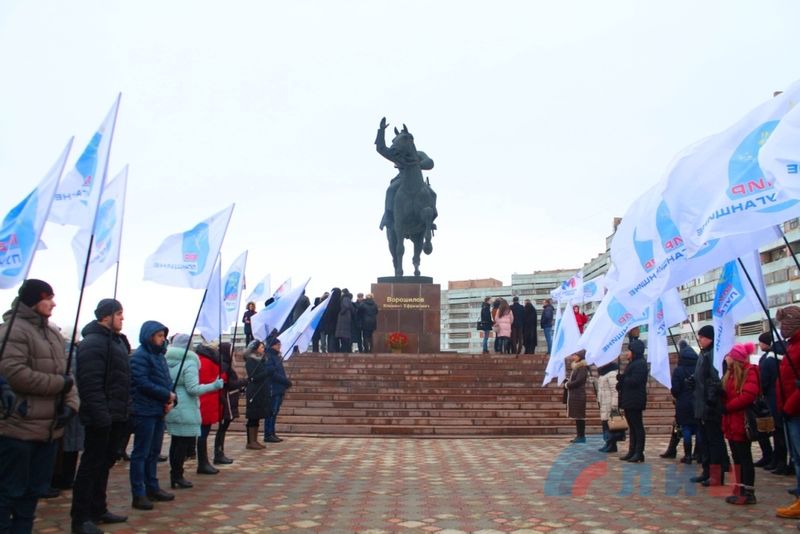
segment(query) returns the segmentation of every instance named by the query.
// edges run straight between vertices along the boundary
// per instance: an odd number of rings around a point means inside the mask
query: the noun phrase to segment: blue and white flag
[[[104,120],[77,161],[74,168],[66,174],[58,187],[49,217],[50,221],[64,225],[73,225],[91,231],[107,171],[108,161],[121,95],[119,94]]]
[[[611,293],[607,292],[581,336],[579,346],[587,351],[586,361],[599,367],[608,363],[618,358],[626,333],[633,328],[647,323],[649,319],[650,306],[639,314],[634,314],[629,310]]]
[[[199,223],[190,230],[169,236],[164,240],[155,253],[148,257],[145,263],[144,279],[165,285],[203,289],[207,287],[218,254],[225,236],[234,207],[234,204]]]
[[[781,120],[758,153],[758,162],[767,183],[775,184],[778,189],[786,191],[790,198],[800,199],[800,104],[800,99],[796,97],[787,103],[792,108]]]
[[[561,283],[559,287],[551,291],[551,297],[554,301],[562,303],[571,303],[581,302],[583,297],[583,271],[578,271],[572,276]]]
[[[57,186],[72,144],[71,138],[59,157],[36,188],[8,212],[0,226],[0,288],[7,289],[15,286],[27,277],[35,253],[40,244],[40,237],[51,207]]]
[[[797,195],[796,176],[790,180],[796,187],[784,189],[784,180],[771,181],[764,173],[759,164],[760,149],[768,145],[770,137],[785,116],[800,99],[800,82],[795,82],[782,94],[770,99],[753,110],[727,130],[711,136],[685,149],[672,164],[663,180],[664,198],[690,254],[698,251],[710,240],[738,234],[744,234],[781,223],[800,214],[800,199]]]
[[[251,317],[251,327],[255,338],[261,340],[265,340],[273,329],[281,330],[280,329],[292,311],[297,301],[303,293],[310,278],[307,281],[297,288],[286,291],[280,295],[276,292],[273,296],[275,300],[267,307],[263,308],[256,314]]]
[[[723,360],[735,343],[735,324],[749,315],[763,311],[758,301],[759,296],[766,303],[766,292],[761,268],[760,255],[756,251],[741,257],[742,264],[737,261],[732,261],[725,264],[716,288],[712,311],[712,315],[715,333],[714,338],[714,367],[721,373]],[[755,292],[750,285],[747,274],[757,288]],[[747,272],[742,269],[743,264]]]
[[[248,251],[244,251],[232,264],[222,279],[222,300],[224,312],[223,319],[223,330],[227,329],[232,324],[237,322],[239,308],[244,281],[244,276],[248,253]]]
[[[566,375],[565,370],[565,358],[580,350],[578,343],[580,338],[580,334],[575,315],[568,307],[558,320],[553,336],[553,341],[551,354],[545,374],[544,386],[553,378],[557,378],[559,383],[563,380]]]
[[[270,295],[271,285],[271,275],[268,274],[260,281],[256,285],[248,296],[245,302],[255,302],[257,305],[266,301],[268,295]]]
[[[87,287],[91,284],[111,267],[119,261],[124,214],[128,168],[127,164],[120,173],[108,184],[104,187],[101,201],[98,207],[95,225],[94,239],[91,241],[91,231],[87,228],[80,228],[72,240],[72,247],[78,268],[78,288],[82,285],[89,243],[93,242],[85,283]]]
[[[677,289],[672,289],[659,298],[653,306],[648,325],[648,347],[647,358],[650,365],[650,373],[656,380],[667,388],[671,388],[671,375],[667,337],[670,327],[686,319],[686,311]]]
[[[582,302],[594,302],[601,301],[605,293],[606,288],[605,285],[605,275],[601,275],[583,283],[583,295]]]
[[[276,299],[284,295],[292,289],[292,280],[290,276],[276,289],[272,296],[272,298]]]
[[[314,308],[310,307],[305,310],[294,324],[282,333],[279,336],[285,360],[289,358],[293,355],[295,346],[301,354],[306,350],[330,302],[328,297]]]
[[[224,306],[222,301],[221,278],[221,257],[215,263],[198,318],[197,329],[206,341],[211,341],[220,338],[222,330],[222,325],[224,314]]]

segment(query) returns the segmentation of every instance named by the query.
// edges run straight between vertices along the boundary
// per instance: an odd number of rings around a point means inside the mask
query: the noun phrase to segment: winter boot
[[[247,442],[246,449],[253,450],[261,450],[266,447],[258,442],[258,427],[247,427]]]
[[[197,443],[197,456],[198,460],[197,471],[198,474],[215,475],[220,472],[209,463],[207,445],[207,438],[198,438]]]
[[[690,440],[684,440],[684,457],[680,461],[681,463],[688,464],[692,464],[692,444]]]
[[[757,503],[753,487],[746,486],[738,484],[734,486],[734,494],[726,498],[726,503],[737,505],[748,505]]]
[[[603,432],[604,446],[599,449],[599,452],[609,452],[608,450],[610,446],[610,434],[607,421],[601,421]]]
[[[224,453],[224,443],[227,429],[221,425],[220,426],[215,437],[214,450],[214,455],[213,464],[229,464],[233,463],[233,460],[227,457]]]
[[[659,455],[661,458],[668,459],[672,459],[676,458],[677,454],[677,447],[679,443],[681,438],[680,434],[673,429],[671,437],[667,450],[663,453]]]

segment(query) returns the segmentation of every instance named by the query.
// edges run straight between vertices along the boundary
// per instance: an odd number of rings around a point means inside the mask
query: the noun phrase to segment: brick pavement
[[[586,445],[566,445],[564,438],[465,439],[322,438],[286,436],[286,441],[262,451],[244,450],[244,435],[230,434],[226,452],[237,460],[216,476],[195,475],[193,462],[187,462],[187,477],[195,483],[194,489],[176,491],[176,501],[156,504],[156,511],[146,512],[130,509],[127,463],[114,466],[109,485],[111,510],[131,516],[127,524],[105,526],[107,532],[193,533],[260,532],[283,533],[405,533],[409,534],[506,533],[670,533],[796,532],[794,521],[775,518],[774,508],[792,501],[786,492],[794,478],[772,475],[757,468],[756,483],[759,504],[743,508],[724,503],[730,488],[714,491],[687,482],[699,469],[657,457],[665,448],[666,437],[649,437],[645,464],[631,464],[598,452],[599,436],[592,436]],[[70,492],[59,498],[40,502],[35,531],[42,533],[69,532]],[[158,467],[163,487],[168,486],[168,465],[164,462]]]

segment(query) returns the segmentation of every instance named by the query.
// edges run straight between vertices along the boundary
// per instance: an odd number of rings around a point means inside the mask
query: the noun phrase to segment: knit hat
[[[629,344],[628,348],[634,356],[638,356],[640,357],[644,355],[645,349],[645,345],[642,341],[638,339],[633,339]]]
[[[782,336],[787,339],[792,338],[800,329],[800,307],[793,305],[779,309],[776,314],[776,318],[780,323],[780,327]]]
[[[106,298],[101,300],[98,304],[95,311],[94,310],[95,317],[99,320],[107,316],[113,315],[117,312],[122,310],[123,308],[120,302],[114,299],[110,298]]]
[[[30,307],[34,307],[38,302],[54,295],[54,292],[51,286],[47,282],[36,279],[28,279],[19,287],[18,296],[22,303]]]
[[[189,347],[191,342],[191,338],[188,334],[184,334],[178,333],[173,336],[172,343],[173,346],[183,348]]]
[[[714,330],[713,326],[709,325],[705,325],[697,331],[697,335],[713,341],[714,339]]]
[[[771,346],[773,342],[772,332],[766,332],[761,334],[758,338],[759,342],[769,346]]]
[[[733,347],[728,354],[732,360],[737,361],[743,363],[748,363],[750,354],[754,353],[755,345],[751,342],[747,342],[745,343],[739,343],[733,346]]]

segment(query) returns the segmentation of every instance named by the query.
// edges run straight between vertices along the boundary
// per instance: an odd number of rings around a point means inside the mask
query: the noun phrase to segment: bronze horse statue
[[[420,276],[419,266],[421,252],[430,255],[433,249],[431,241],[436,226],[433,222],[438,214],[436,208],[436,194],[422,176],[422,170],[429,170],[433,168],[433,161],[424,153],[416,149],[413,136],[404,124],[401,132],[394,128],[395,137],[388,149],[385,142],[385,131],[388,125],[384,117],[380,123],[375,143],[378,153],[393,162],[399,173],[391,182],[386,194],[385,212],[379,228],[386,227],[388,244],[392,256],[395,273],[398,277],[403,275],[402,261],[405,250],[404,239],[412,240],[414,247],[413,262],[415,276]]]

